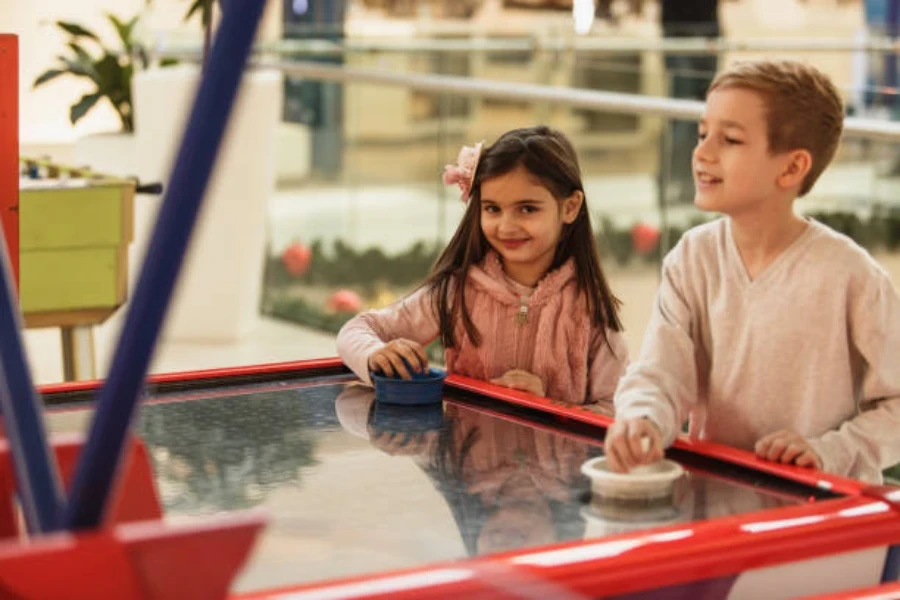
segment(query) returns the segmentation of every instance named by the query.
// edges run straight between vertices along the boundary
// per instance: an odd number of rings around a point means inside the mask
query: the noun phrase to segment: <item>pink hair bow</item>
[[[462,193],[461,199],[465,202],[469,199],[474,178],[481,155],[481,153],[484,142],[477,142],[474,146],[463,146],[460,151],[455,165],[450,164],[446,165],[442,178],[445,185],[458,185]]]

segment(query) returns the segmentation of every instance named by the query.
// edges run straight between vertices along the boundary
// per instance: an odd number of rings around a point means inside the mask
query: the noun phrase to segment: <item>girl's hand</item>
[[[610,470],[615,472],[626,473],[635,467],[655,462],[663,458],[663,442],[661,430],[650,419],[642,417],[633,419],[616,419],[607,431],[604,446],[604,450]]]
[[[808,442],[797,433],[789,430],[781,430],[765,436],[758,441],[755,446],[755,452],[757,456],[770,461],[821,470],[823,466],[821,458]]]
[[[491,383],[518,390],[528,392],[534,395],[544,397],[545,391],[543,381],[537,376],[523,370],[515,369],[506,372],[503,376],[491,380]]]
[[[398,376],[407,380],[413,378],[407,365],[415,372],[422,372],[428,368],[428,359],[424,348],[416,342],[411,340],[401,338],[392,341],[370,355],[368,359],[368,367],[371,372],[379,372],[390,377]]]

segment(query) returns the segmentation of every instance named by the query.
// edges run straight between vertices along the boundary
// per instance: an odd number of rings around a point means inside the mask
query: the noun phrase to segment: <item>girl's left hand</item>
[[[821,458],[808,442],[797,433],[789,430],[781,430],[765,436],[758,441],[755,446],[756,455],[767,460],[821,470],[823,466]]]
[[[491,380],[491,383],[518,390],[524,391],[534,395],[544,397],[545,391],[543,381],[537,376],[526,371],[518,369],[514,369],[506,372],[503,376]]]

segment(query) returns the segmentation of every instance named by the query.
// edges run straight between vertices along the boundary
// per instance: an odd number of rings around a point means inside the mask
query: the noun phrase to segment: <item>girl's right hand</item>
[[[411,340],[401,338],[392,341],[370,355],[368,359],[368,367],[371,372],[379,372],[390,377],[398,376],[407,380],[413,378],[404,361],[416,372],[422,372],[428,368],[428,359],[424,348],[416,342]]]

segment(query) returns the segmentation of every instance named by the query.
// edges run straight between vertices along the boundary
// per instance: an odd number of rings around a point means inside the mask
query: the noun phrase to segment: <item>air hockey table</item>
[[[148,451],[166,520],[185,521],[255,507],[268,514],[268,523],[247,564],[232,586],[233,597],[247,600],[321,598],[700,598],[704,599],[793,598],[875,586],[897,577],[896,554],[888,548],[900,542],[900,494],[897,489],[867,487],[854,481],[756,460],[751,454],[712,444],[679,440],[667,454],[687,469],[670,504],[635,508],[592,503],[589,480],[579,472],[582,462],[601,454],[607,418],[585,410],[456,376],[448,377],[443,406],[397,408],[374,402],[374,390],[360,384],[338,359],[319,360],[155,376],[151,379],[134,429]],[[99,382],[78,382],[42,387],[50,435],[83,430]]]

